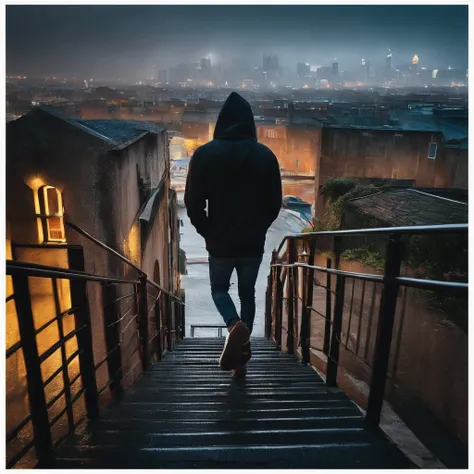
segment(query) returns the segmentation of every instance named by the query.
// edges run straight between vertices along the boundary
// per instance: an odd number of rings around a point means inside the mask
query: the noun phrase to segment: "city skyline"
[[[197,62],[211,54],[213,66],[229,67],[232,59],[246,59],[251,65],[262,64],[263,54],[276,54],[282,69],[295,75],[297,64],[307,62],[315,66],[330,66],[336,56],[341,70],[352,70],[358,67],[362,58],[370,59],[372,67],[384,67],[388,50],[392,53],[391,68],[410,63],[414,55],[418,55],[421,66],[467,69],[468,26],[467,21],[467,6],[410,6],[406,5],[390,6],[317,5],[295,6],[284,5],[248,6],[195,5],[177,6],[6,6],[7,74],[25,74],[37,76],[50,74],[91,76],[107,78],[116,77],[131,81],[150,77],[153,69],[164,70],[183,64]]]

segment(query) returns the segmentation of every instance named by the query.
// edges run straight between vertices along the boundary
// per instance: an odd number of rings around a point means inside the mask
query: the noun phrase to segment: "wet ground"
[[[222,319],[214,305],[211,297],[209,279],[209,271],[204,239],[197,233],[187,217],[186,210],[182,204],[183,194],[178,192],[178,201],[180,205],[179,214],[184,224],[181,230],[181,247],[186,253],[188,264],[188,275],[182,277],[182,286],[186,292],[186,335],[190,336],[190,325],[195,324],[223,324]],[[272,250],[278,247],[284,236],[292,233],[299,232],[303,227],[303,223],[293,215],[282,209],[279,216],[268,231],[264,257],[259,273],[256,286],[256,304],[257,308],[253,336],[260,337],[264,335],[264,322],[265,294]],[[230,293],[239,311],[240,305],[237,292],[237,277],[235,271],[232,276]],[[210,337],[217,335],[217,329],[206,329],[196,329],[195,337]],[[306,182],[305,187],[314,185]],[[293,182],[293,192],[295,187]]]

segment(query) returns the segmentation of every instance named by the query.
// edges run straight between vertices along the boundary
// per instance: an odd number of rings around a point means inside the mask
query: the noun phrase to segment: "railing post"
[[[332,282],[332,277],[330,273],[326,273],[326,316],[324,328],[324,332],[323,353],[327,356],[329,353],[330,342],[331,326],[331,317],[332,295],[332,288],[331,290]],[[332,264],[331,258],[327,258],[327,268],[330,269]]]
[[[326,383],[328,386],[335,387],[337,386],[337,374],[339,362],[340,342],[340,337],[342,328],[342,324],[344,303],[345,281],[345,277],[338,274],[336,282],[336,296],[335,300],[334,313],[331,336],[331,341],[329,353],[327,361],[327,368]]]
[[[17,313],[20,336],[26,370],[27,386],[29,403],[34,434],[34,442],[36,454],[40,468],[54,468],[55,460],[53,449],[52,436],[49,421],[40,363],[37,346],[35,325],[32,310],[28,279],[26,273],[12,276],[12,281],[15,298],[15,304]]]
[[[310,363],[310,349],[311,327],[311,317],[312,315],[311,310],[313,303],[314,273],[314,269],[309,267],[306,271],[306,278],[303,282],[303,300],[301,322],[301,339],[302,359],[303,363]],[[315,251],[315,247],[314,243],[310,241],[309,265],[314,266]]]
[[[105,303],[104,312],[104,323],[105,335],[106,351],[108,355],[107,364],[110,386],[110,390],[113,398],[117,400],[121,398],[123,394],[122,379],[123,375],[122,364],[120,323],[114,303],[106,303],[117,301],[117,292],[113,284],[106,283],[102,283],[103,299]]]
[[[272,327],[275,320],[274,316],[275,314],[275,309],[276,305],[272,303],[275,297],[275,287],[274,289],[275,281],[275,268],[271,266],[276,263],[277,255],[275,249],[272,254],[270,265],[270,270],[267,281],[266,303],[265,316],[266,320],[265,333],[265,338],[270,339],[272,335]],[[276,331],[276,324],[275,326],[275,333]]]
[[[147,277],[144,273],[139,276],[139,329],[140,339],[142,350],[142,367],[144,371],[148,370],[149,361],[148,320],[148,312],[147,289]]]
[[[403,252],[403,243],[401,239],[401,235],[390,235],[388,244],[385,263],[384,282],[381,298],[379,317],[375,346],[372,373],[366,418],[366,423],[371,427],[376,427],[379,425],[384,398],[386,381],[393,331],[399,285],[395,278],[400,277],[400,271]]]
[[[185,330],[186,332],[185,325],[185,290],[181,288],[180,293],[180,298],[183,304],[179,304],[180,311],[181,325],[181,339],[185,339]]]
[[[98,417],[99,413],[99,399],[97,387],[93,347],[93,339],[90,312],[87,290],[87,282],[82,280],[70,280],[71,307],[76,308],[74,312],[75,324],[76,329],[83,327],[85,328],[78,332],[76,336],[79,352],[79,356],[82,384],[85,390],[85,405],[88,418],[92,420]],[[69,268],[75,270],[85,271],[84,254],[82,248],[70,248],[68,251],[68,258]]]
[[[271,339],[272,317],[271,305],[272,291],[272,278],[273,270],[274,269],[270,268],[270,272],[267,278],[266,298],[265,301],[265,339]]]
[[[294,353],[294,306],[295,288],[294,267],[288,267],[288,310],[288,317],[287,346],[287,350],[288,354],[293,355]],[[296,243],[294,239],[290,239],[288,245],[289,245],[288,258],[288,263],[291,265],[295,263],[296,259]]]
[[[275,284],[275,337],[277,348],[281,350],[282,344],[282,330],[283,308],[283,290],[281,280],[282,267],[276,267]]]
[[[157,360],[161,360],[163,352],[163,346],[162,339],[163,335],[162,330],[163,332],[162,321],[162,304],[161,299],[163,294],[164,293],[160,292],[158,298],[154,304],[154,311],[155,323],[157,334],[155,345],[156,345],[155,349],[157,357]]]
[[[170,353],[173,349],[172,340],[172,334],[171,330],[172,324],[171,318],[172,318],[171,310],[170,299],[168,294],[164,294],[165,300],[165,306],[166,314],[165,318],[166,322],[167,347],[167,349]]]

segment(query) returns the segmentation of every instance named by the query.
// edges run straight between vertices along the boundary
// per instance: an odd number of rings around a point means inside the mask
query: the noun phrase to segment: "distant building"
[[[337,126],[324,126],[322,133],[321,158],[316,181],[316,195],[319,196],[319,190],[326,180],[334,177],[392,179],[413,180],[416,187],[445,188],[455,188],[468,189],[468,165],[467,142],[467,135],[463,140],[464,130],[452,125],[428,125],[421,120],[417,123],[406,123],[397,127]]]
[[[319,81],[324,80],[331,80],[333,71],[333,69],[334,68],[330,67],[323,66],[317,69],[317,78]]]
[[[386,53],[385,62],[385,79],[391,79],[392,77],[392,52],[389,48],[387,55]]]
[[[276,123],[276,120],[272,123],[268,120],[256,123],[257,127],[257,140],[270,148],[278,159],[280,166],[283,175],[294,175],[314,177],[317,173],[317,170],[320,157],[321,127],[317,121],[302,119],[300,124],[297,118],[288,123]]]
[[[268,85],[273,82],[273,83],[281,77],[281,70],[278,59],[276,55],[263,55],[263,70],[262,72],[265,78],[267,86]]]
[[[184,144],[186,148],[188,155],[190,155],[200,146],[212,140],[215,126],[219,112],[210,112],[206,110],[195,111],[187,110],[182,114],[182,120],[181,129],[184,140]]]
[[[211,57],[205,57],[200,60],[200,64],[201,70],[205,73],[210,73],[212,69]]]
[[[168,81],[168,70],[166,69],[162,69],[158,71],[158,82],[163,83],[167,83]]]
[[[339,64],[337,58],[335,58],[332,64],[332,75],[333,79],[337,80],[339,76]]]
[[[308,63],[298,63],[297,66],[297,74],[298,78],[303,79],[310,76],[311,70],[310,64]]]
[[[169,70],[169,82],[172,84],[177,85],[181,83],[185,83],[188,79],[192,79],[192,69],[189,65],[185,64],[181,64],[174,67]]]
[[[105,119],[110,118],[110,112],[106,99],[98,99],[96,100],[86,100],[82,102],[78,105],[78,116],[85,119]]]
[[[362,82],[369,82],[371,75],[371,64],[370,59],[361,58],[360,80],[361,78]]]

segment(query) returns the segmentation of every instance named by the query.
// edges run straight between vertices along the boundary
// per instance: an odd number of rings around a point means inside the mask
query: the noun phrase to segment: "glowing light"
[[[46,184],[44,180],[41,177],[37,176],[31,176],[25,180],[25,184],[33,190],[37,190],[38,189]]]
[[[434,69],[432,73],[432,78],[435,79],[436,79],[439,71],[439,69]]]
[[[419,59],[417,55],[415,54],[412,60],[412,64],[415,65],[417,65],[419,61]]]
[[[135,265],[140,265],[140,250],[141,246],[140,241],[140,234],[139,227],[135,224],[133,224],[126,239],[124,241],[124,247],[126,255]]]

